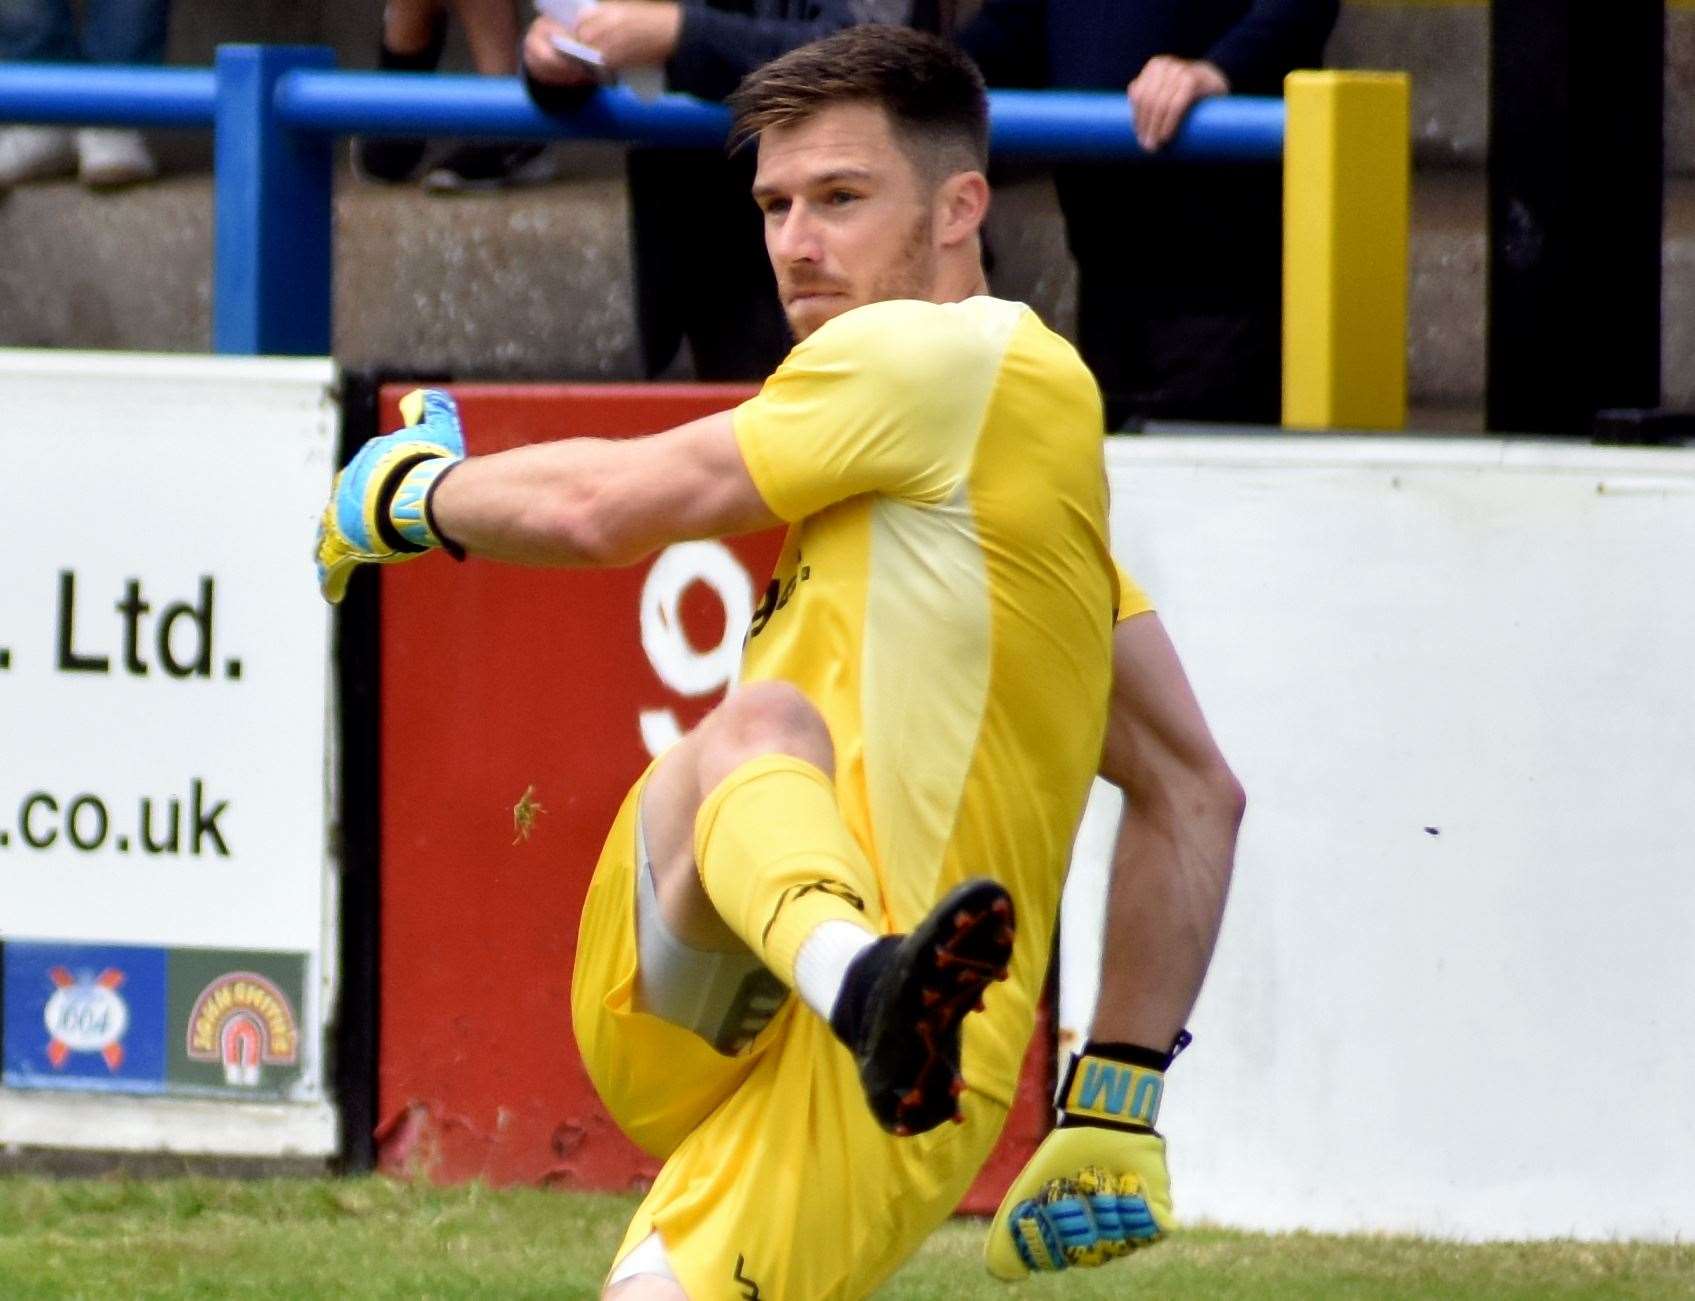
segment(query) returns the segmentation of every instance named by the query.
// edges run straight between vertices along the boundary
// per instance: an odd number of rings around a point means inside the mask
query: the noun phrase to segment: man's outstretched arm
[[[329,601],[340,601],[353,570],[364,564],[400,562],[440,547],[459,557],[468,552],[520,564],[563,566],[626,565],[673,541],[749,532],[778,522],[752,481],[734,435],[731,412],[716,414],[647,438],[625,440],[569,439],[468,459],[453,399],[440,391],[418,390],[402,400],[405,428],[367,443],[336,479],[318,531],[317,554],[320,586]]]
[[[570,438],[465,460],[443,479],[431,502],[435,521],[444,535],[472,554],[512,563],[542,566],[613,566],[633,563],[672,542],[750,532],[779,522],[760,497],[735,441],[731,413],[724,411],[649,437],[618,440]]]
[[[1205,977],[1222,917],[1245,796],[1213,740],[1174,650],[1156,614],[1145,612],[1119,622],[1114,633],[1114,673],[1101,775],[1124,790],[1125,802],[1115,847],[1105,929],[1099,998],[1088,1044],[1072,1058],[1061,1084],[1058,1124],[1016,1179],[990,1227],[984,1260],[999,1278],[1104,1263],[1159,1240],[1174,1222],[1163,1138],[1155,1128],[1167,1070]]]

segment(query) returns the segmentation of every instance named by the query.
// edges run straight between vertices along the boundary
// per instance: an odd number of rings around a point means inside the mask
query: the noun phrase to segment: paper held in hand
[[[643,100],[651,100],[663,94],[666,89],[664,71],[661,67],[628,67],[615,77],[605,65],[605,57],[601,51],[570,36],[555,34],[549,37],[554,49],[595,69],[603,83],[619,80]],[[582,17],[596,6],[597,0],[534,0],[538,12],[573,30]]]
[[[583,15],[595,6],[595,0],[535,0],[537,11],[569,28],[574,28]],[[550,43],[558,51],[598,69],[604,68],[604,57],[600,51],[568,36],[556,34],[550,37]]]

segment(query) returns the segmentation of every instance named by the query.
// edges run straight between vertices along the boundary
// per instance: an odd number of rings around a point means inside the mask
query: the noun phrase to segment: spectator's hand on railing
[[[673,0],[603,0],[584,13],[573,34],[577,40],[596,49],[603,55],[606,67],[614,71],[661,66],[669,59],[677,47],[682,21],[681,6]]]
[[[1144,150],[1152,153],[1167,144],[1177,132],[1190,108],[1202,98],[1230,93],[1229,81],[1217,66],[1204,60],[1191,60],[1168,55],[1152,57],[1127,87],[1137,139]]]
[[[587,63],[558,49],[552,41],[555,36],[570,37],[574,35],[569,27],[547,16],[538,16],[527,30],[523,44],[522,57],[527,72],[538,84],[559,86],[585,86],[598,84],[599,79],[594,68]]]

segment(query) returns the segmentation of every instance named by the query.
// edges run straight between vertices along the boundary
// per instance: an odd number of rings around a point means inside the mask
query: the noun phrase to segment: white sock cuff
[[[848,966],[865,949],[871,946],[878,937],[874,932],[848,921],[833,919],[821,923],[806,936],[797,952],[794,966],[795,986],[804,1001],[821,1017],[828,1021],[838,998]]]

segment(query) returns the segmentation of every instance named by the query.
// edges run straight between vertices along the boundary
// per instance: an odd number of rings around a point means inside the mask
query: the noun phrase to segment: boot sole
[[[883,980],[889,991],[873,1017],[866,1049],[860,1056],[861,1077],[874,1115],[884,1128],[900,1137],[923,1133],[948,1120],[964,1121],[957,1102],[966,1085],[960,1073],[959,1031],[965,1017],[979,1008],[988,985],[1007,978],[1015,931],[1013,903],[1004,886],[981,878],[956,887],[903,942]]]

